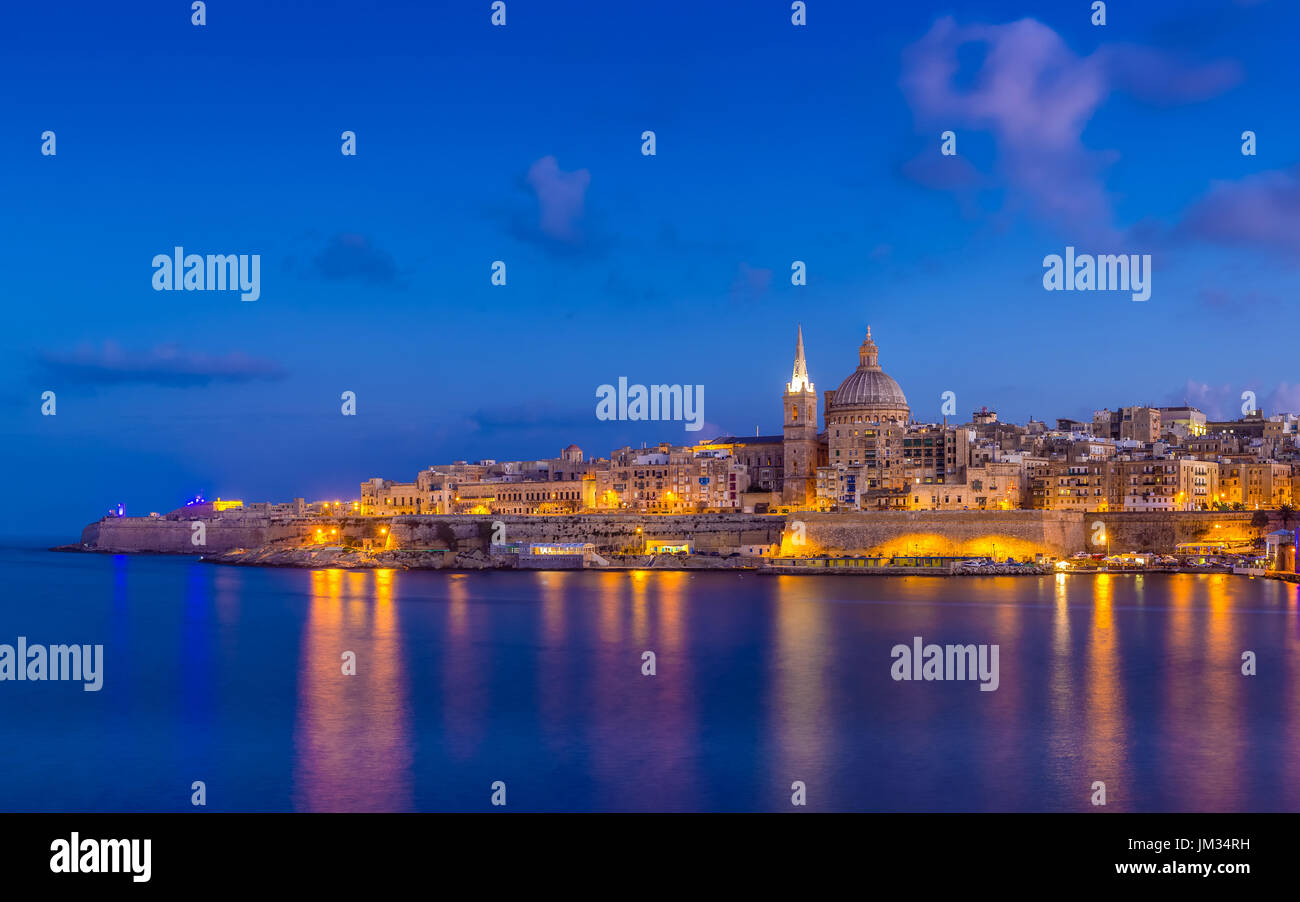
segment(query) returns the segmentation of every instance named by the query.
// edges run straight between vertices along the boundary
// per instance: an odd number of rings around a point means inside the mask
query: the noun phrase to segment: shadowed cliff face
[[[100,526],[99,522],[88,524],[82,531],[80,541],[83,546],[94,547],[98,545],[100,536]]]

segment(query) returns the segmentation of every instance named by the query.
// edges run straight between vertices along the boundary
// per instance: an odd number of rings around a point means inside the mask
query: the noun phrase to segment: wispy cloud
[[[1212,419],[1236,419],[1242,415],[1243,393],[1249,391],[1255,394],[1255,404],[1267,415],[1282,413],[1300,413],[1300,383],[1293,384],[1283,381],[1270,388],[1265,388],[1253,381],[1246,381],[1238,385],[1225,384],[1217,385],[1188,380],[1185,385],[1168,396],[1168,403],[1175,405],[1189,404],[1202,410]]]
[[[593,388],[590,409],[562,408],[544,400],[479,408],[467,416],[465,425],[470,432],[486,436],[503,435],[512,435],[516,433],[561,433],[579,429],[590,429],[595,422],[595,393]]]
[[[751,267],[748,263],[742,262],[739,266],[735,277],[731,285],[730,292],[731,301],[735,304],[749,304],[757,301],[765,295],[770,285],[773,273],[772,269]]]
[[[527,173],[526,180],[535,193],[538,204],[539,217],[538,228],[546,236],[555,240],[570,243],[580,243],[582,239],[581,224],[585,209],[585,195],[592,179],[587,169],[566,172],[560,169],[556,157],[549,155],[534,162]]]
[[[1240,404],[1239,400],[1234,402],[1234,398],[1239,399],[1242,388],[1234,389],[1232,385],[1226,384],[1216,386],[1189,379],[1183,386],[1169,394],[1166,403],[1176,406],[1186,404],[1200,409],[1208,414],[1211,419],[1224,419],[1229,410],[1235,410]]]
[[[251,357],[238,351],[218,356],[185,350],[174,344],[161,345],[149,350],[128,350],[111,341],[106,341],[98,348],[88,345],[67,352],[42,352],[37,359],[38,377],[51,386],[99,387],[132,384],[149,384],[170,387],[197,387],[219,382],[234,383],[284,378],[285,373],[276,363]]]
[[[1265,397],[1265,413],[1300,413],[1300,383],[1293,384],[1285,382],[1281,382]]]
[[[1009,192],[1008,202],[1023,205],[1041,219],[1100,238],[1115,236],[1111,198],[1104,184],[1104,171],[1118,154],[1088,149],[1081,139],[1086,126],[1113,91],[1124,91],[1150,104],[1180,104],[1215,96],[1241,80],[1240,66],[1227,60],[1195,66],[1156,49],[1129,44],[1106,45],[1086,57],[1074,53],[1053,29],[1031,18],[1000,25],[980,24],[960,25],[950,16],[937,20],[927,34],[904,51],[901,86],[919,125],[927,129],[977,130],[990,133],[996,142],[996,176]],[[945,187],[958,193],[971,190],[971,172],[948,173],[956,182]],[[935,184],[933,168],[916,164],[904,169],[923,183]],[[971,49],[981,53],[973,72],[964,64]]]
[[[319,277],[329,281],[358,281],[378,285],[390,285],[397,281],[398,269],[393,257],[386,251],[375,246],[367,236],[343,232],[332,237],[327,245],[312,261],[313,273]]]
[[[1260,248],[1289,257],[1300,255],[1300,164],[1285,170],[1276,170],[1254,174],[1237,181],[1215,181],[1205,196],[1192,205],[1185,216],[1181,230],[1187,236],[1208,242],[1231,246]]]
[[[601,221],[588,208],[587,193],[591,183],[591,173],[586,169],[568,171],[562,170],[556,157],[549,154],[533,162],[517,183],[523,203],[513,202],[504,209],[493,211],[492,215],[501,220],[508,233],[517,240],[536,247],[554,258],[571,260],[603,255],[612,244],[612,236],[601,227]]]

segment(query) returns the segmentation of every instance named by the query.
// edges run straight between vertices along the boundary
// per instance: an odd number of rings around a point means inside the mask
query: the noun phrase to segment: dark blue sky
[[[1110,3],[1106,27],[1089,24],[1089,2],[889,4],[810,0],[807,27],[792,27],[786,1],[625,3],[509,0],[506,28],[489,25],[489,2],[213,2],[198,29],[185,2],[26,4],[9,11],[0,44],[0,203],[4,213],[3,452],[11,489],[0,513],[0,534],[74,532],[119,500],[135,513],[170,509],[196,492],[249,499],[352,497],[364,477],[411,478],[419,467],[451,459],[551,457],[572,440],[598,455],[626,443],[776,429],[799,321],[819,392],[850,374],[867,323],[919,419],[937,419],[942,391],[955,391],[961,415],[986,404],[1011,419],[1087,416],[1097,406],[1188,401],[1234,415],[1243,389],[1255,390],[1267,412],[1300,408],[1294,325],[1300,232],[1297,4],[1240,0]],[[1071,244],[1091,252],[1152,253],[1153,297],[1044,292],[1042,258]],[[704,384],[706,431],[595,420],[595,388],[618,380]],[[179,244],[192,252],[261,254],[262,298],[246,304],[229,292],[153,292],[151,259]],[[958,157],[939,156],[939,132],[958,133]],[[640,155],[642,130],[657,131],[658,156]],[[341,131],[357,132],[358,156],[340,154]],[[791,261],[807,262],[808,285],[790,285]],[[342,391],[357,392],[358,416],[340,415]],[[490,264],[507,262],[508,286],[490,285]],[[57,392],[57,416],[40,416],[42,391]],[[57,132],[57,157],[40,155],[43,130]],[[1240,134],[1258,132],[1258,155],[1242,156]]]

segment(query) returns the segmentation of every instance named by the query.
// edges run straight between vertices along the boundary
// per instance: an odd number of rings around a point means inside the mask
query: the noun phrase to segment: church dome
[[[908,407],[907,399],[898,383],[881,369],[878,362],[878,348],[872,341],[869,326],[867,336],[860,349],[860,364],[856,371],[845,380],[835,392],[831,404],[835,409],[856,408],[890,409],[906,411]]]
[[[836,408],[847,407],[884,406],[895,408],[907,407],[907,401],[898,383],[882,371],[866,371],[859,369],[844,381],[834,395],[833,404]]]

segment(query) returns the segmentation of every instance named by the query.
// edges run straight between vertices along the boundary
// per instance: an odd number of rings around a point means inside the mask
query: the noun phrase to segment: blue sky
[[[0,336],[0,459],[12,477],[0,533],[72,534],[118,501],[135,513],[170,509],[197,492],[250,499],[351,497],[370,475],[406,478],[435,461],[551,457],[572,440],[596,455],[627,443],[696,440],[678,425],[596,421],[595,387],[617,381],[704,384],[707,431],[776,432],[798,322],[803,324],[811,375],[820,392],[850,374],[867,324],[920,419],[938,418],[941,393],[955,391],[962,416],[985,404],[1009,419],[1083,417],[1099,406],[1190,401],[1227,416],[1249,388],[1267,410],[1300,409],[1294,326],[1300,233],[1300,126],[1295,115],[1297,6],[1277,0],[1109,3],[1105,27],[1090,25],[1089,3],[875,4],[810,0],[807,27],[792,27],[788,1],[620,3],[509,0],[506,28],[491,27],[488,2],[210,2],[206,27],[192,27],[186,2],[15,8],[0,40],[0,176],[7,327]],[[1044,292],[1042,258],[1064,250],[1153,254],[1153,297]],[[179,244],[191,252],[261,254],[261,299],[249,304],[226,292],[154,292],[150,260]],[[957,132],[957,157],[940,156],[940,131]],[[507,262],[508,285],[490,285],[491,261]],[[790,285],[791,261],[807,262],[808,285]],[[357,392],[357,417],[340,415],[342,391]],[[343,130],[357,133],[357,156],[339,153]],[[1240,134],[1257,132],[1258,155],[1242,156]],[[640,154],[644,129],[657,132],[657,156]],[[57,416],[40,415],[44,390],[57,392]],[[56,131],[57,156],[39,153],[44,130]]]

